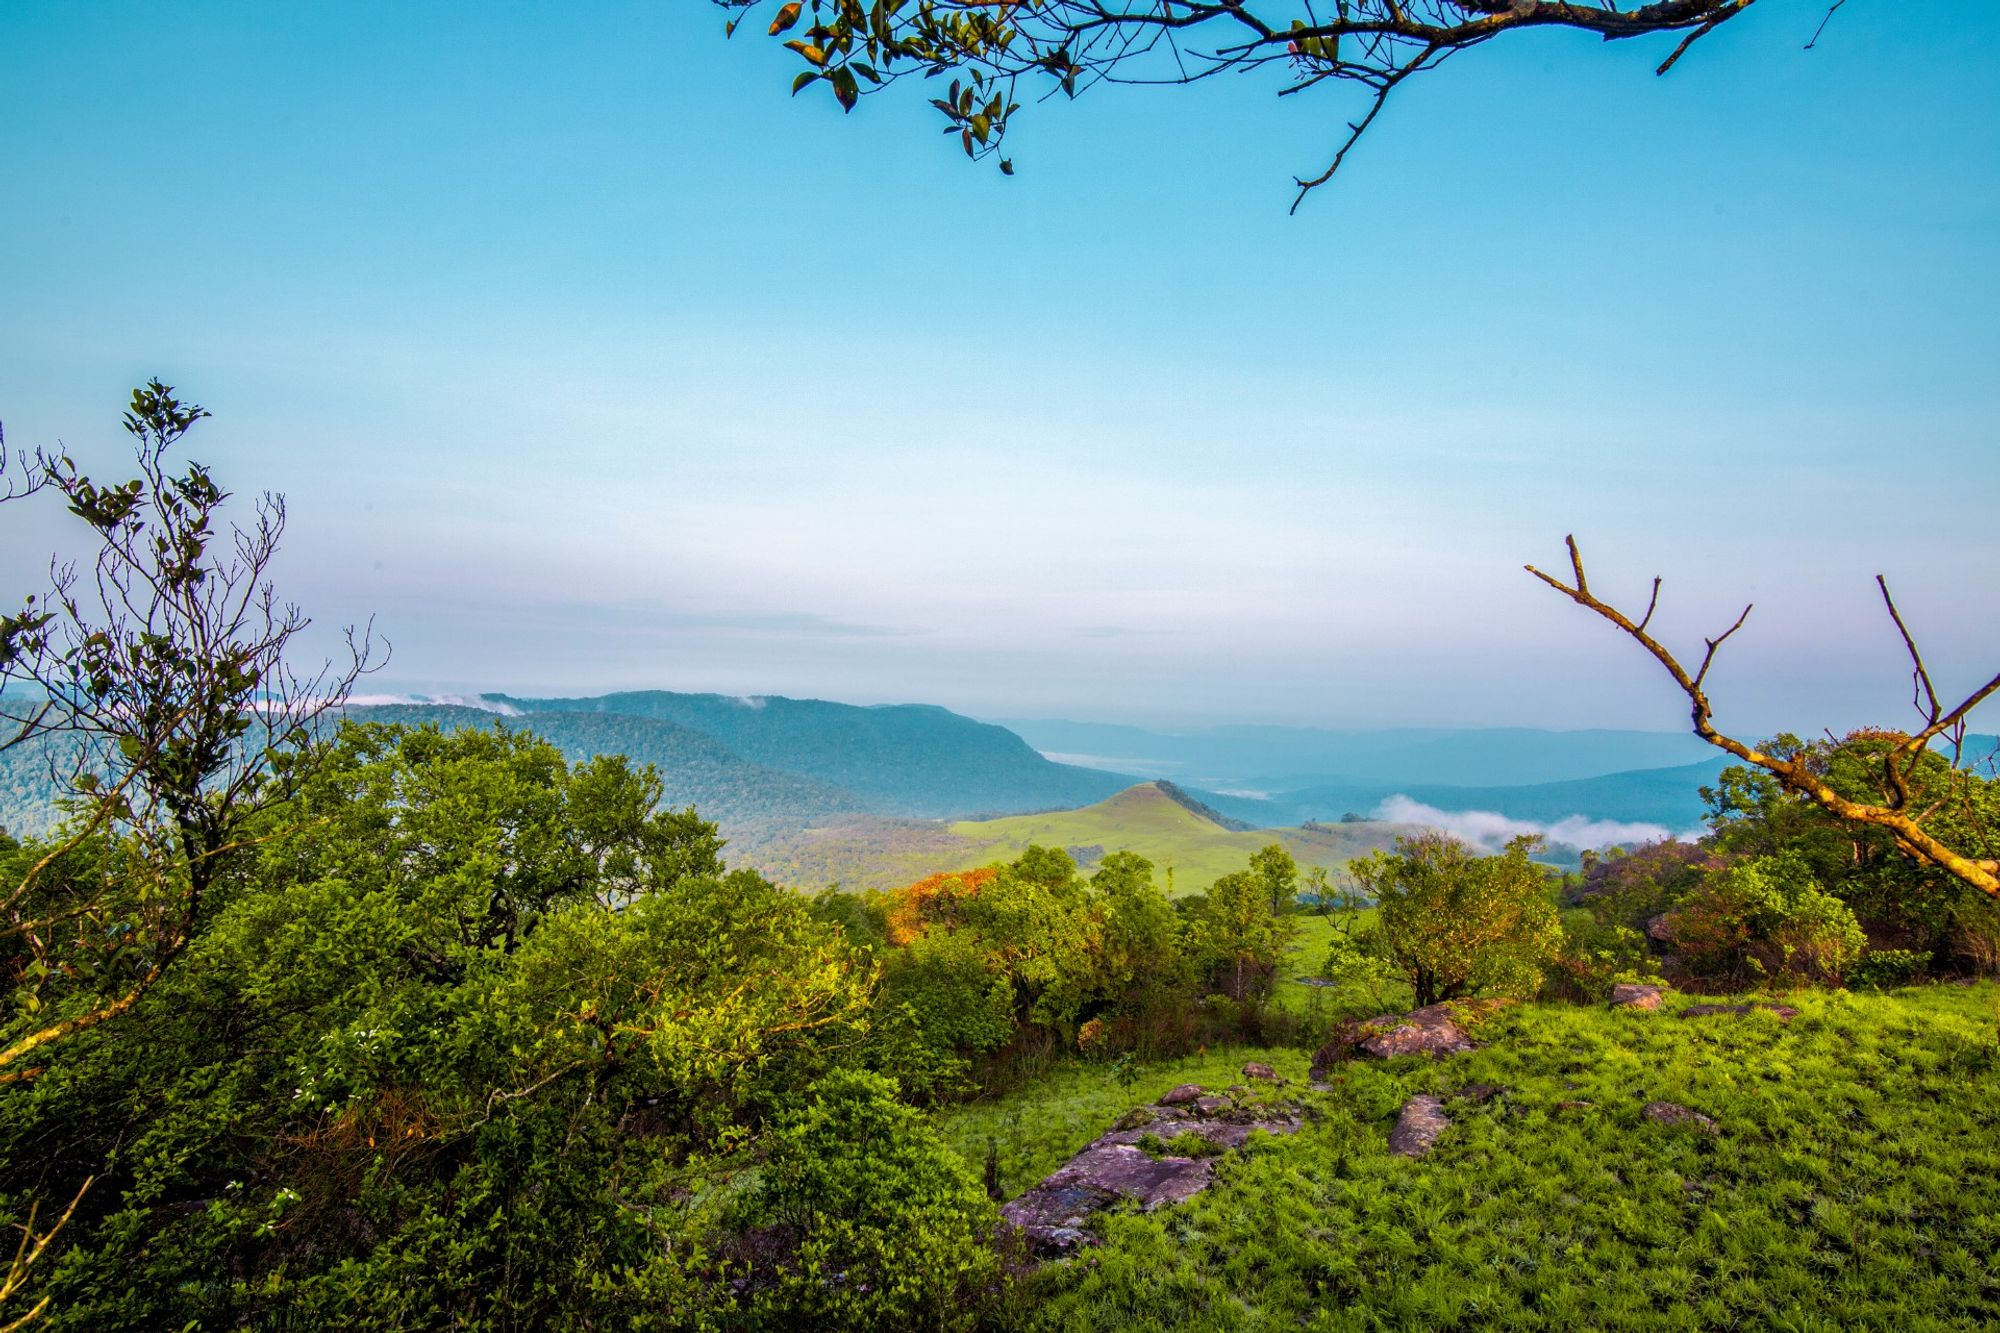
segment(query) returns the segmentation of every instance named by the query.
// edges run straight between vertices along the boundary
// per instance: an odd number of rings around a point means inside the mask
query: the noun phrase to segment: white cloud
[[[455,706],[493,713],[504,716],[520,716],[522,711],[510,704],[476,695],[454,694],[382,694],[352,694],[346,701],[349,707],[406,706]]]
[[[1373,812],[1375,819],[1433,827],[1483,849],[1496,850],[1509,839],[1525,834],[1541,835],[1552,842],[1589,850],[1658,841],[1677,836],[1664,826],[1650,823],[1601,820],[1576,813],[1552,822],[1519,820],[1491,811],[1445,811],[1397,793],[1381,802]]]

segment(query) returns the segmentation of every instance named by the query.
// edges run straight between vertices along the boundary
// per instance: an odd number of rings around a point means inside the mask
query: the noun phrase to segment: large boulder
[[[1429,1095],[1420,1095],[1410,1099],[1403,1107],[1389,1137],[1389,1150],[1392,1154],[1412,1158],[1421,1157],[1429,1151],[1440,1134],[1449,1127],[1450,1121],[1443,1113],[1443,1102],[1441,1098]]]

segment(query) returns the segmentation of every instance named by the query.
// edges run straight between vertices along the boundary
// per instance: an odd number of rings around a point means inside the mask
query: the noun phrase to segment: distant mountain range
[[[531,698],[496,694],[454,703],[410,702],[350,708],[353,718],[401,724],[523,728],[544,736],[575,760],[616,752],[657,767],[672,806],[693,805],[722,825],[733,859],[799,885],[901,882],[1015,846],[1026,816],[1044,817],[1049,835],[1087,850],[1104,842],[1089,830],[1178,828],[1163,844],[1192,872],[1206,873],[1214,857],[1186,851],[1196,842],[1236,857],[1268,831],[1322,860],[1383,843],[1381,815],[1429,819],[1423,812],[1486,812],[1579,840],[1628,838],[1629,830],[1577,826],[1606,821],[1683,833],[1701,821],[1700,790],[1728,761],[1691,736],[1653,732],[1400,729],[1379,732],[1232,726],[1184,733],[1063,721],[984,723],[935,706],[862,707],[825,701],[649,691],[580,698]],[[0,829],[35,834],[54,822],[45,752],[26,744],[0,753]],[[2000,742],[1984,735],[1968,741],[1967,758],[1992,756]]]
[[[1168,779],[1186,786],[1252,796],[1340,785],[1398,788],[1414,785],[1501,787],[1561,782],[1623,772],[1682,766],[1714,758],[1717,751],[1689,733],[1609,730],[1553,731],[1520,728],[1343,730],[1265,726],[1231,726],[1182,731],[1045,719],[1000,721],[1044,754],[1075,764]]]
[[[534,726],[568,749],[567,742],[544,728],[566,728],[572,719],[594,715],[618,718],[614,728],[637,739],[639,722],[662,723],[711,738],[741,760],[809,778],[850,793],[873,813],[922,818],[954,818],[1076,806],[1098,801],[1138,780],[1132,776],[1051,761],[1013,732],[930,705],[865,706],[778,697],[749,698],[650,691],[570,699],[532,699],[493,694],[487,700],[534,718]]]

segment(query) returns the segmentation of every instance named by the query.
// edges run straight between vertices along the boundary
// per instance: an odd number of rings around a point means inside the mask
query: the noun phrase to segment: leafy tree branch
[[[1676,35],[1681,39],[1655,68],[1663,76],[1701,39],[1748,8],[1756,0],[1655,0],[1640,4],[1557,0],[1148,0],[783,0],[712,0],[732,13],[725,30],[732,34],[745,22],[757,22],[801,59],[793,93],[824,82],[843,109],[903,78],[951,79],[945,94],[930,99],[970,158],[997,156],[1022,101],[1072,96],[1096,84],[1192,84],[1224,74],[1273,72],[1285,97],[1327,84],[1356,86],[1367,94],[1366,113],[1346,124],[1325,170],[1296,178],[1295,209],[1311,191],[1330,180],[1399,86],[1453,56],[1510,33],[1547,28],[1595,34],[1607,42]],[[1000,157],[1000,168],[1011,175],[1012,160]]]

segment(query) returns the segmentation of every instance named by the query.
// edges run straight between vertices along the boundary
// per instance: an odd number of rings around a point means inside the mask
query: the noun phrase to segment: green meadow
[[[1215,1186],[1186,1203],[1148,1215],[1114,1212],[1101,1218],[1102,1248],[1030,1275],[1010,1326],[1038,1330],[1658,1329],[1921,1330],[1992,1328],[2000,1321],[2000,989],[1986,983],[1915,988],[1891,994],[1810,993],[1789,999],[1803,1012],[1787,1024],[1768,1014],[1680,1019],[1678,996],[1657,1013],[1532,1003],[1503,1010],[1478,1029],[1479,1051],[1437,1062],[1421,1056],[1337,1065],[1325,1093],[1305,1088],[1307,1055],[1295,1049],[1215,1051],[1135,1072],[1084,1064],[944,1117],[947,1139],[976,1165],[992,1138],[1008,1194],[1026,1187],[1107,1128],[1118,1113],[1187,1080],[1223,1087],[1249,1058],[1271,1062],[1309,1110],[1311,1124],[1294,1138],[1261,1138],[1221,1161]],[[1450,1130],[1418,1161],[1390,1156],[1386,1136],[1406,1098],[1486,1083],[1504,1090],[1487,1102],[1449,1101]],[[1717,1133],[1650,1123],[1640,1111],[1654,1100],[1677,1102],[1714,1119]]]

